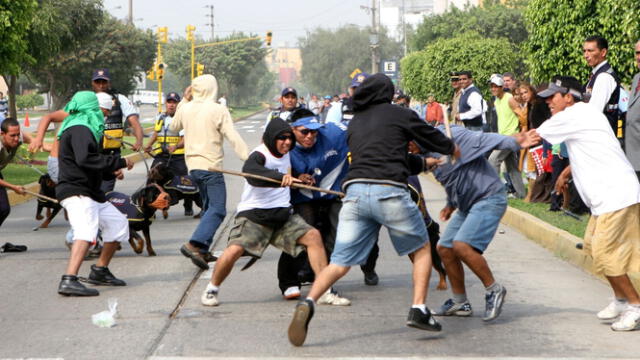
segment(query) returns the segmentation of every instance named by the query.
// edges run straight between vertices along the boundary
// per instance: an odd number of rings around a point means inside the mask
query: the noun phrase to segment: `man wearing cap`
[[[326,123],[332,122],[336,124],[341,124],[347,127],[354,114],[353,105],[352,100],[355,90],[365,79],[370,76],[366,73],[358,73],[352,80],[349,88],[348,89],[348,97],[342,99],[340,106],[332,106],[327,115]]]
[[[302,107],[298,106],[298,97],[297,92],[293,87],[288,87],[282,90],[280,99],[281,106],[277,109],[269,113],[266,120],[265,125],[265,129],[268,124],[271,120],[275,118],[279,118],[285,121],[289,122],[292,112]]]
[[[478,88],[473,83],[472,73],[469,71],[463,71],[458,74],[461,92],[458,109],[458,114],[456,114],[455,119],[462,122],[467,129],[474,131],[483,131],[484,113],[484,101]]]
[[[640,326],[640,298],[627,274],[640,271],[640,185],[631,165],[625,156],[605,117],[595,105],[582,102],[582,87],[576,78],[560,76],[550,83],[548,89],[537,94],[549,104],[552,117],[537,128],[537,133],[551,144],[565,143],[572,163],[563,172],[555,190],[559,192],[566,191],[567,178],[571,175],[581,197],[590,208],[592,213],[585,233],[583,249],[592,257],[595,270],[606,277],[612,288],[615,299],[596,316],[601,320],[614,320],[610,327],[615,331],[630,331]]]
[[[110,76],[108,69],[101,68],[94,71],[92,78],[92,85],[93,91],[97,93],[102,92],[111,94],[113,101],[113,105],[109,115],[105,119],[104,137],[102,141],[102,150],[105,155],[109,155],[120,156],[120,150],[124,134],[124,122],[127,120],[133,129],[136,142],[132,148],[135,152],[142,148],[143,140],[143,132],[140,124],[138,111],[131,103],[127,97],[121,94],[117,94],[111,89]],[[113,191],[115,184],[115,179],[103,181],[102,187],[105,192]]]
[[[348,170],[346,132],[334,124],[330,123],[323,125],[310,110],[301,109],[295,111],[292,115],[292,127],[296,142],[295,146],[290,152],[293,175],[307,184],[334,191],[340,191],[340,186]],[[296,213],[300,215],[307,223],[320,231],[328,259],[333,249],[335,241],[338,217],[341,206],[341,201],[336,195],[303,189],[291,188],[291,202]],[[283,251],[278,264],[278,276],[280,289],[286,299],[295,299],[299,297],[301,282],[298,276],[300,270],[310,272],[306,255],[302,254],[295,258]],[[321,299],[320,303],[332,305],[349,305],[351,301],[339,296],[336,292],[332,292]]]
[[[519,121],[517,116],[512,109],[517,106],[515,100],[511,94],[504,91],[504,81],[501,75],[493,74],[490,79],[490,87],[492,95],[495,96],[494,104],[497,115],[498,129],[498,133],[506,136],[510,136],[519,132]],[[497,149],[492,152],[489,158],[489,161],[499,175],[502,162],[505,162],[506,170],[518,198],[523,198],[527,195],[522,178],[522,174],[518,168],[518,157],[519,153],[506,148],[504,149]]]
[[[459,78],[459,72],[450,72],[450,79],[451,85],[454,91],[454,94],[451,101],[451,105],[449,111],[450,109],[449,118],[454,120],[459,126],[464,124],[459,120],[457,116],[459,112],[459,103],[462,92],[461,90]]]

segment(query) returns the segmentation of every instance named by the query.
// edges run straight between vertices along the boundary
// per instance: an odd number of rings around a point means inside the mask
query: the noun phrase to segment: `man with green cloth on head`
[[[132,161],[119,156],[102,154],[100,142],[104,129],[104,116],[108,116],[109,110],[100,108],[96,93],[89,91],[82,91],[75,94],[64,110],[69,115],[64,120],[58,134],[59,142],[59,180],[56,190],[56,197],[67,212],[74,236],[69,263],[59,285],[58,293],[67,296],[96,296],[100,293],[95,289],[87,288],[78,281],[77,274],[91,243],[95,243],[99,228],[105,245],[96,264],[91,266],[91,271],[87,281],[93,285],[125,286],[125,282],[114,277],[107,267],[120,242],[128,240],[129,235],[127,218],[105,199],[105,193],[99,188],[103,180],[109,180],[121,175],[123,167],[130,169],[134,166]]]

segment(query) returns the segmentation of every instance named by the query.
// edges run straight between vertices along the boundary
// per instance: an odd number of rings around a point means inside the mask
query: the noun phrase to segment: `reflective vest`
[[[168,126],[165,126],[165,120],[167,117],[171,118],[170,116],[163,112],[159,117],[155,124],[154,131],[158,134],[156,142],[154,143],[153,154],[156,155],[162,153],[168,153],[168,146],[177,146],[181,139],[179,132],[173,132],[168,129]],[[184,154],[184,148],[178,148],[171,154],[177,155]]]
[[[109,116],[105,119],[104,128],[103,149],[106,150],[118,149],[122,147],[122,142],[124,134],[123,115],[118,97],[114,94],[111,94],[113,101],[113,105]]]

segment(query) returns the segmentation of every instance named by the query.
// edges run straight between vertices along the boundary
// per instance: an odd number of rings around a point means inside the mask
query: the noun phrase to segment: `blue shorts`
[[[438,243],[440,247],[453,248],[453,241],[460,241],[468,244],[481,253],[484,252],[492,240],[499,225],[500,221],[506,210],[507,204],[506,192],[501,192],[485,198],[475,203],[467,213],[458,210],[454,214],[448,224]]]
[[[393,245],[397,253],[402,256],[412,253],[424,246],[428,240],[428,236],[424,220],[416,203],[412,201],[408,189],[396,186],[367,183],[355,183],[348,186],[339,217],[335,247],[331,257],[331,263],[342,266],[351,266],[365,263],[372,248],[377,241],[381,226],[386,226]]]

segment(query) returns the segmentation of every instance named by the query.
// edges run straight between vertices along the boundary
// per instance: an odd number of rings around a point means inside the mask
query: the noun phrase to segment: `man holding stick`
[[[20,125],[18,121],[12,118],[5,118],[0,125],[0,171],[5,168],[12,160],[21,144],[21,134]],[[0,227],[10,213],[10,206],[8,196],[6,189],[8,188],[21,195],[25,195],[25,189],[23,186],[11,184],[5,180],[0,172]],[[30,141],[30,137],[26,136],[25,135],[24,140],[28,144]]]

